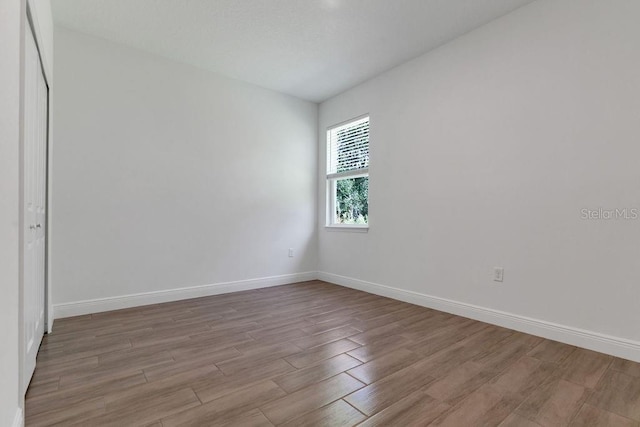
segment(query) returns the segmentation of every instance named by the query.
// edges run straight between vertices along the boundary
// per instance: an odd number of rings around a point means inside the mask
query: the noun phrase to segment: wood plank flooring
[[[26,398],[26,426],[70,425],[95,426],[374,426],[566,426],[640,426],[640,364],[421,307],[316,281],[56,320],[53,333],[45,337],[38,356],[37,368]]]

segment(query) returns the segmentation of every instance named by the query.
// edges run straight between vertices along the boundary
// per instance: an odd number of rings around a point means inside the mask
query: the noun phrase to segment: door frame
[[[53,318],[50,283],[51,269],[50,261],[51,241],[51,176],[52,170],[51,141],[51,82],[46,70],[41,44],[42,38],[33,12],[32,1],[28,0],[26,4],[24,18],[24,30],[23,37],[27,37],[29,31],[34,40],[40,63],[40,68],[47,90],[46,102],[47,106],[45,147],[45,222],[46,226],[44,256],[44,333],[50,333],[52,329]],[[21,58],[21,96],[20,121],[21,126],[20,133],[20,210],[20,249],[19,324],[19,379],[22,397],[26,394],[28,386],[24,386],[26,356],[25,352],[24,297],[24,268],[25,226],[24,222],[25,160],[24,146],[25,140],[25,104],[24,100],[26,67],[25,62],[26,42],[23,40]]]

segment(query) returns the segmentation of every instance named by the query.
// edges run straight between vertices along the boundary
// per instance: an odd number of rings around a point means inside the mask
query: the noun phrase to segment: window
[[[329,226],[359,226],[364,227],[368,226],[369,148],[369,117],[367,116],[327,129],[327,176],[328,198],[328,216],[327,221]]]

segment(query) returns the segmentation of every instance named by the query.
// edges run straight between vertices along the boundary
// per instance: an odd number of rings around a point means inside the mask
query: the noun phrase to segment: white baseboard
[[[17,408],[13,423],[12,422],[12,427],[23,427],[24,425],[23,412],[21,408]]]
[[[473,319],[565,343],[638,362],[640,362],[640,342],[599,333],[505,312],[419,293],[324,272],[318,272],[317,278],[327,282],[367,292]]]
[[[47,333],[52,333],[54,320],[54,309],[52,304],[49,308],[49,311],[47,323]]]
[[[220,283],[135,294],[58,304],[54,304],[54,319],[101,312],[173,301],[254,289],[281,285],[312,280],[316,279],[316,272],[305,272],[292,274]]]

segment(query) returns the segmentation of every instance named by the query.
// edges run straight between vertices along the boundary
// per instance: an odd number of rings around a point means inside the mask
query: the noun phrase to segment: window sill
[[[332,231],[330,232],[337,231],[352,232],[359,233],[366,233],[370,230],[368,225],[326,225],[325,228],[326,231]]]

